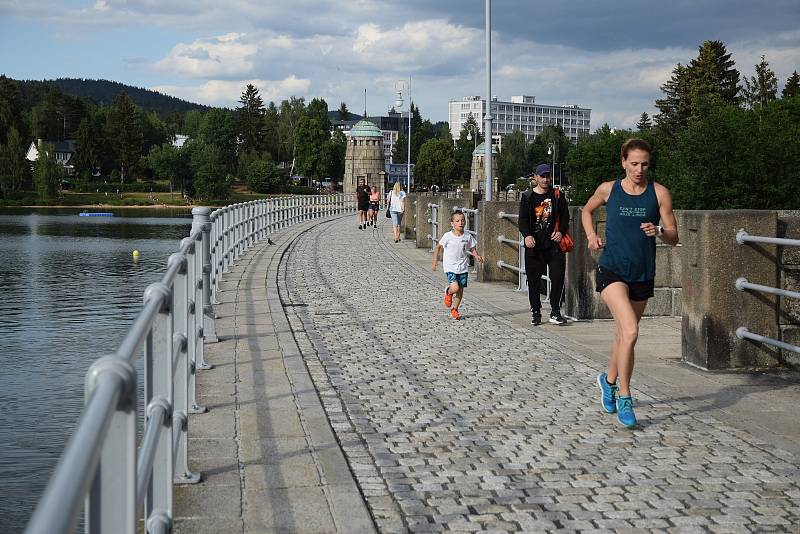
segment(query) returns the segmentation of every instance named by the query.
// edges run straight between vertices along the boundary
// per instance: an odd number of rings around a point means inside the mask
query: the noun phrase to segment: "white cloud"
[[[155,63],[155,69],[187,77],[205,77],[238,76],[248,75],[253,67],[252,57],[258,50],[258,45],[242,42],[243,34],[230,33],[211,39],[197,40],[190,44],[176,44],[167,57]]]
[[[232,81],[228,80],[211,80],[199,85],[189,86],[163,85],[151,87],[152,90],[175,96],[189,101],[214,106],[235,107],[240,96],[247,84],[252,84],[257,88],[264,102],[274,101],[278,102],[291,96],[306,94],[310,87],[310,80],[298,78],[293,75],[281,80],[270,80],[256,79]]]

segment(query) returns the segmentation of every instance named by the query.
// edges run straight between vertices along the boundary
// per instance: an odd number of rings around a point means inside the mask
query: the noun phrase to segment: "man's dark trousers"
[[[540,294],[541,277],[549,266],[549,275],[551,283],[550,302],[552,312],[559,311],[563,296],[566,256],[560,249],[556,242],[544,249],[525,249],[526,272],[528,283],[528,293],[531,309],[535,312],[540,312],[541,307]]]

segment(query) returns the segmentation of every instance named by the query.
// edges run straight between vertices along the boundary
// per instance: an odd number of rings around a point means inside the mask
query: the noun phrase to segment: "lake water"
[[[165,269],[168,257],[178,249],[180,239],[189,235],[192,218],[188,210],[113,210],[115,217],[78,217],[79,210],[4,210],[0,214],[0,384],[0,532],[22,532],[76,423],[83,405],[84,374],[96,358],[115,351],[141,307],[143,292],[148,285],[159,280]],[[135,248],[142,253],[137,261],[131,255]]]

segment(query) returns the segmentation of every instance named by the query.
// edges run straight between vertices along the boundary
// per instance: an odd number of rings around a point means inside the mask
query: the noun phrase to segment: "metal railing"
[[[507,244],[517,247],[518,251],[518,265],[513,265],[498,259],[496,264],[500,268],[511,270],[518,273],[518,290],[525,292],[529,291],[525,265],[525,252],[524,239],[521,233],[518,232],[518,236],[517,240],[510,239],[501,234],[497,237],[498,242]],[[551,283],[549,275],[549,265],[542,277],[545,281],[545,300],[549,299],[551,288]],[[498,218],[511,220],[517,223],[519,218],[519,214],[509,214],[502,211],[498,213]]]
[[[784,289],[749,282],[746,277],[739,277],[734,284],[735,288],[740,291],[746,290],[770,294],[782,297],[800,299],[800,293]],[[748,328],[744,326],[739,326],[735,332],[736,336],[740,339],[748,339],[757,342],[777,347],[781,349],[797,353],[800,353],[800,346],[795,345],[779,340],[758,334],[750,332]],[[740,229],[736,235],[736,241],[739,245],[743,245],[747,243],[762,243],[783,246],[800,246],[800,240],[794,239],[779,238],[764,236],[754,236],[747,233],[744,229]]]
[[[431,233],[426,236],[431,242],[431,251],[434,250],[439,239],[439,230],[438,213],[439,205],[432,203],[428,203],[427,205],[430,211],[430,216],[427,222],[431,224]]]
[[[462,211],[465,216],[465,227],[464,231],[474,236],[476,240],[479,240],[478,235],[478,224],[479,210],[465,207],[453,207],[453,212],[458,211]],[[473,256],[469,255],[469,260],[473,273],[477,273],[477,265]]]
[[[173,503],[173,484],[199,483],[201,475],[188,468],[188,414],[207,411],[195,400],[195,369],[212,369],[203,359],[204,341],[216,341],[213,304],[221,275],[250,247],[280,229],[311,219],[355,211],[351,194],[279,198],[235,204],[212,212],[209,208],[194,208],[191,233],[169,258],[162,280],[149,286],[144,293],[144,305],[115,353],[99,358],[87,371],[84,410],[26,529],[27,534],[65,534],[74,532],[83,504],[86,534],[106,533],[135,534],[138,520],[144,518],[144,532],[156,534],[172,531]],[[138,378],[133,363],[141,352],[144,359],[144,419],[140,443],[137,447]]]

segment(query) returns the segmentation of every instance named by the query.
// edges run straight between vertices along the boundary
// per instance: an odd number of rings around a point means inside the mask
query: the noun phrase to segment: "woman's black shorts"
[[[596,275],[596,292],[601,292],[610,284],[616,282],[621,282],[627,285],[629,290],[629,299],[633,301],[644,301],[654,296],[654,279],[641,282],[628,282],[615,273],[598,265]]]
[[[370,202],[369,205],[369,210],[375,211],[375,212],[379,211],[379,203],[377,202]]]

